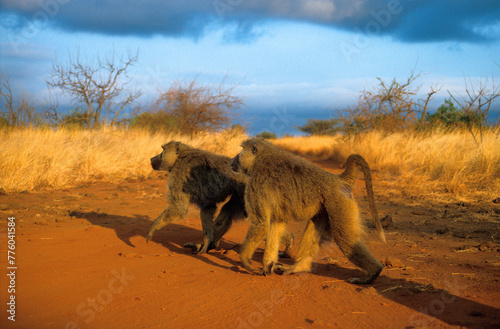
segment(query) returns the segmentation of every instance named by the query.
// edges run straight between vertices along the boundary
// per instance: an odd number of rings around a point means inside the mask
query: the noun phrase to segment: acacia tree
[[[307,134],[312,135],[324,136],[329,135],[334,135],[338,133],[340,129],[337,125],[341,122],[334,118],[330,119],[308,119],[307,123],[302,126],[297,126],[296,129]]]
[[[50,78],[47,83],[50,87],[59,89],[64,93],[69,94],[74,100],[82,105],[83,113],[79,113],[86,120],[85,125],[88,127],[97,127],[106,122],[112,125],[116,123],[122,110],[138,98],[143,93],[140,91],[131,91],[126,88],[127,83],[130,81],[127,76],[127,70],[138,61],[138,56],[128,56],[126,60],[121,59],[116,63],[114,54],[108,56],[104,62],[99,58],[89,63],[82,62],[78,52],[75,56],[69,55],[69,60],[67,64],[61,64],[54,61]],[[57,111],[53,111],[53,120],[62,122]]]

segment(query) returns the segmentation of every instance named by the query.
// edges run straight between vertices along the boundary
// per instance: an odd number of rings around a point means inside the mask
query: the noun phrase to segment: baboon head
[[[150,159],[153,170],[166,171],[171,171],[178,157],[180,149],[182,145],[180,142],[172,141],[168,143],[163,145],[162,144],[163,152],[156,156]]]
[[[251,175],[255,162],[255,160],[270,143],[261,138],[253,138],[243,142],[241,145],[242,149],[238,155],[234,157],[231,161],[231,166],[232,170],[236,172],[240,172],[249,175]]]

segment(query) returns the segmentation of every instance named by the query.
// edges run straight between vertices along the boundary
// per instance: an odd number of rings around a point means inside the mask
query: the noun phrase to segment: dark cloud
[[[19,31],[35,24],[49,26],[71,31],[83,31],[114,35],[133,35],[144,36],[161,35],[198,38],[204,35],[207,31],[219,28],[227,28],[233,35],[227,39],[239,40],[255,36],[255,25],[274,20],[284,20],[308,22],[359,33],[382,35],[388,35],[398,40],[408,42],[461,41],[476,43],[496,41],[500,38],[500,2],[496,0],[475,1],[471,0],[327,0],[194,0],[187,1],[163,0],[134,1],[130,0],[2,0],[2,26]],[[15,17],[14,24],[11,17]]]
[[[437,41],[464,41],[474,43],[488,42],[498,40],[500,36],[500,2],[496,1],[473,1],[456,0],[452,1],[433,1],[424,6],[418,3],[404,14],[401,19],[391,32],[399,40],[414,42]],[[492,27],[497,28],[496,33],[493,31],[486,33],[487,29]]]

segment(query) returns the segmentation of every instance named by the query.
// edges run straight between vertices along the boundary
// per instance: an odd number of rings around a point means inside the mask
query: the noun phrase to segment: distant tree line
[[[414,99],[420,87],[415,87],[414,83],[418,76],[412,73],[406,81],[400,83],[395,79],[388,83],[379,78],[377,89],[361,91],[357,105],[339,110],[340,114],[337,117],[325,120],[310,119],[306,124],[295,128],[309,135],[333,135],[337,134],[350,135],[375,130],[384,131],[389,133],[403,130],[426,131],[430,129],[466,129],[470,131],[476,142],[481,142],[483,130],[498,126],[500,122],[488,123],[488,116],[496,99],[500,96],[500,86],[495,85],[494,79],[481,79],[478,85],[474,85],[471,79],[465,79],[466,96],[459,96],[449,91],[449,98],[432,113],[429,108],[430,102],[439,89],[433,86],[424,99]]]
[[[150,106],[138,105],[137,101],[142,94],[141,90],[131,90],[128,86],[131,80],[128,76],[129,69],[138,62],[137,55],[116,60],[114,53],[103,60],[99,58],[90,61],[82,61],[78,53],[75,57],[70,55],[67,65],[55,61],[46,84],[52,89],[72,98],[75,106],[68,111],[63,111],[55,100],[44,101],[43,105],[36,106],[26,91],[16,93],[6,76],[0,76],[0,127],[39,127],[43,126],[92,129],[107,125],[155,131],[175,132],[192,135],[202,131],[212,132],[231,127],[239,109],[244,105],[243,98],[234,95],[234,87],[225,87],[224,81],[217,85],[203,85],[194,80],[187,82],[175,81],[167,90],[159,91],[157,97]],[[124,110],[133,108],[132,115],[127,116],[123,115]]]
[[[217,85],[202,85],[196,80],[185,82],[177,81],[164,90],[159,90],[157,96],[148,107],[137,103],[143,91],[130,89],[129,69],[138,62],[138,55],[129,55],[125,58],[117,58],[112,54],[103,59],[97,58],[90,61],[82,61],[78,53],[72,57],[71,53],[66,64],[54,62],[46,83],[49,88],[70,97],[75,105],[70,111],[63,111],[55,100],[47,100],[37,105],[26,91],[15,91],[9,80],[4,76],[0,76],[0,128],[7,127],[47,126],[92,129],[107,125],[155,131],[174,132],[192,135],[202,131],[213,132],[233,127],[235,119],[244,102],[242,98],[234,95],[234,87],[225,87],[225,80]],[[401,82],[394,79],[388,82],[378,78],[379,83],[374,89],[361,91],[356,105],[338,110],[336,116],[329,119],[310,119],[303,125],[295,128],[308,135],[330,135],[341,134],[347,136],[374,130],[384,131],[390,133],[404,130],[425,131],[432,129],[468,129],[478,144],[482,139],[483,131],[499,124],[488,122],[488,116],[500,94],[500,86],[496,85],[493,78],[482,79],[475,85],[471,78],[465,80],[465,96],[448,91],[449,98],[433,112],[428,106],[440,88],[432,86],[424,98],[416,98],[420,87],[414,85],[420,75],[412,72],[409,78]],[[257,135],[269,139],[278,137],[274,132],[264,131]],[[130,116],[123,115],[124,109],[134,109]]]

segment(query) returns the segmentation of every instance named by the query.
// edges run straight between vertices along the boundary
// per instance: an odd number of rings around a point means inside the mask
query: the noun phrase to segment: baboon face
[[[153,170],[166,171],[171,171],[178,157],[179,151],[179,147],[180,143],[178,142],[172,141],[168,143],[163,145],[162,144],[163,152],[156,156],[150,159]]]
[[[259,152],[262,146],[259,139],[251,139],[242,143],[241,148],[242,146],[242,151],[235,157],[231,161],[231,167],[233,171],[237,172],[241,172],[245,174],[251,174],[256,158],[260,152]]]

